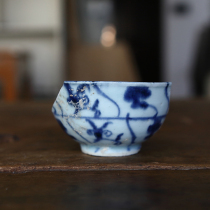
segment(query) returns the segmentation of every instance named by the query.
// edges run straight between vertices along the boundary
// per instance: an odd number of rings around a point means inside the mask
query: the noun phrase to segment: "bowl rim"
[[[172,82],[136,82],[120,81],[64,81],[64,85],[65,83],[78,84],[94,84],[94,83],[98,85],[107,84],[113,85],[128,86],[140,86],[157,87],[165,87],[167,85],[171,86],[172,84]]]

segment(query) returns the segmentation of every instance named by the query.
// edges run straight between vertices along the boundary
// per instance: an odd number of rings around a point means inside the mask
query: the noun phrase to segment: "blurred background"
[[[26,100],[54,99],[62,85],[64,80],[123,81],[137,81],[152,82],[171,81],[173,84],[171,96],[175,99],[180,98],[205,97],[210,98],[210,0],[100,0],[0,0],[0,98],[7,101]]]

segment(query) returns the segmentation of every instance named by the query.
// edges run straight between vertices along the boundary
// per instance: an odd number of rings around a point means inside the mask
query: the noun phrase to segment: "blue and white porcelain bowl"
[[[99,156],[125,156],[138,153],[141,147],[142,142],[152,136],[161,126],[169,110],[169,103],[171,83],[166,83],[124,82],[110,82],[74,81],[65,81],[52,107],[52,111],[57,121],[67,134],[80,144],[82,152],[90,155]]]

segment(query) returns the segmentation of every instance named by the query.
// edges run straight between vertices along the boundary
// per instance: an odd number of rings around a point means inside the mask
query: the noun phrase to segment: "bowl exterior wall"
[[[152,136],[161,126],[168,112],[169,106],[170,91],[171,83],[147,83],[101,82],[64,82],[64,83],[52,107],[52,111],[59,124],[65,131],[69,135],[82,145],[94,146],[94,148],[101,147],[127,147],[127,150],[133,146],[140,144],[146,139]]]

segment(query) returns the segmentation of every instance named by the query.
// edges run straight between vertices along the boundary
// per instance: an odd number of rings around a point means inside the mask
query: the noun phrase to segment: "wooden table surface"
[[[0,180],[0,209],[108,209],[190,209],[210,209],[210,104],[210,100],[190,100],[186,101],[171,101],[170,110],[163,127],[150,139],[144,143],[139,154],[125,157],[109,158],[89,156],[81,153],[79,145],[66,135],[58,125],[51,112],[52,102],[21,102],[13,104],[0,103]]]

